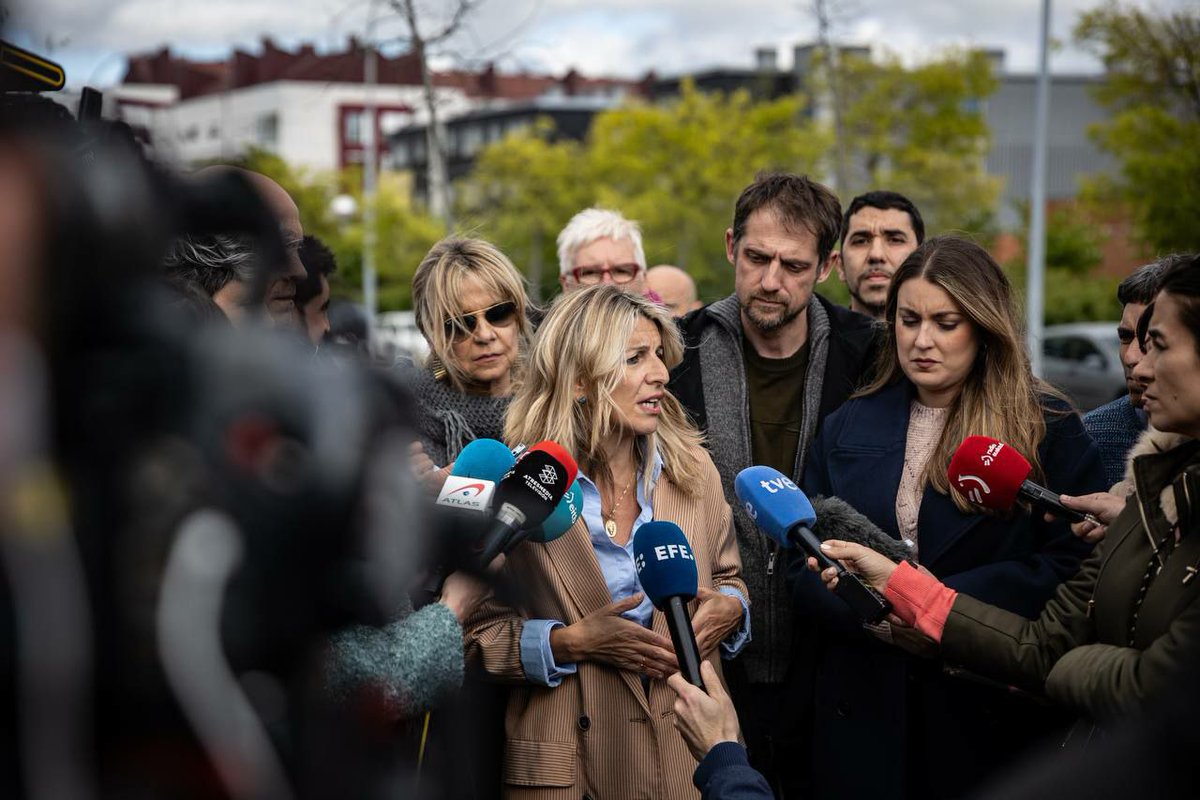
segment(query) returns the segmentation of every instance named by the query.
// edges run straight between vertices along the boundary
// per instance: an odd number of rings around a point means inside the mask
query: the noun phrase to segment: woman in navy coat
[[[1060,582],[1074,573],[1091,546],[1073,536],[1067,524],[1022,509],[1003,516],[979,511],[951,491],[945,472],[955,448],[967,435],[988,435],[1016,448],[1035,466],[1031,479],[1061,493],[1082,494],[1104,490],[1105,479],[1098,451],[1069,405],[1030,374],[1010,284],[995,261],[978,245],[952,237],[935,237],[915,251],[895,273],[886,308],[888,337],[873,381],[826,420],[810,452],[803,483],[807,494],[841,497],[893,537],[911,542],[916,561],[951,587],[1017,613],[1035,618]],[[1015,754],[1051,735],[1068,719],[1039,701],[941,663],[927,639],[898,622],[867,628],[796,559],[789,576],[804,626],[801,661],[812,724],[812,786],[814,798],[961,797]]]

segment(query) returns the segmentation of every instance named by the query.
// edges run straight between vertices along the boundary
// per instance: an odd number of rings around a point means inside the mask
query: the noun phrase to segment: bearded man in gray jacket
[[[687,347],[684,361],[673,373],[670,387],[708,437],[707,441],[733,511],[744,576],[751,593],[751,643],[725,671],[753,765],[770,780],[778,798],[799,796],[804,787],[799,755],[807,750],[807,727],[800,714],[808,684],[796,634],[802,621],[794,619],[784,581],[785,558],[745,514],[732,489],[735,476],[745,467],[756,464],[772,466],[800,483],[808,447],[824,417],[848,398],[874,361],[880,330],[872,319],[835,305],[815,294],[814,287],[830,275],[832,250],[841,233],[842,215],[838,197],[828,188],[797,174],[763,173],[737,198],[732,227],[725,232],[727,257],[735,272],[735,294],[689,314],[680,322]]]

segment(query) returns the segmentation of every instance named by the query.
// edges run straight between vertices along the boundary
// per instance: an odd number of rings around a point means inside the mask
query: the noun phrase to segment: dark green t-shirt
[[[782,359],[766,358],[758,354],[751,343],[743,337],[748,392],[753,464],[771,466],[788,476],[793,476],[802,423],[805,379],[810,350],[808,341],[793,355]]]

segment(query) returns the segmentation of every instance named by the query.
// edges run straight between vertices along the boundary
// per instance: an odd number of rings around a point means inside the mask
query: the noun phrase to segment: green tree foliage
[[[1064,206],[1053,209],[1046,220],[1045,324],[1056,324],[1079,321],[1118,320],[1121,309],[1116,297],[1117,278],[1093,276],[1101,261],[1105,235],[1101,226],[1092,222],[1075,206]],[[1022,255],[1004,265],[1022,299],[1026,295],[1026,257]],[[1022,249],[1028,252],[1028,206],[1023,209],[1025,221],[1021,236]]]
[[[241,166],[272,178],[286,190],[297,204],[305,233],[319,237],[334,253],[339,267],[330,285],[333,296],[361,300],[363,231],[361,218],[344,223],[335,218],[331,210],[332,199],[340,194],[350,194],[361,209],[363,205],[361,170],[350,169],[337,173],[315,173],[292,167],[274,154],[261,150],[252,150],[241,160]],[[376,204],[376,242],[375,261],[378,279],[378,306],[382,311],[411,307],[411,277],[426,252],[444,234],[441,224],[412,204],[407,176],[393,175],[382,178],[378,186]]]
[[[510,133],[502,142],[484,149],[477,161],[472,176],[458,186],[459,209],[457,216],[472,231],[496,243],[530,279],[532,297],[536,300],[553,295],[557,289],[558,264],[555,252],[555,237],[572,215],[593,201],[582,144],[569,140],[555,141],[553,124],[541,119],[536,125]]]
[[[557,272],[554,238],[574,213],[590,205],[614,207],[642,224],[649,263],[678,263],[696,278],[702,297],[710,301],[730,292],[733,276],[725,257],[723,234],[731,223],[733,204],[741,190],[763,169],[786,169],[823,178],[830,170],[834,142],[830,126],[819,120],[804,95],[757,102],[746,92],[705,94],[685,82],[678,98],[654,105],[633,104],[597,115],[586,143],[558,141],[549,123],[517,132],[483,150],[472,175],[460,184],[458,217],[481,235],[493,239],[541,285],[545,297],[554,292]],[[869,187],[890,187],[914,197],[935,231],[939,227],[978,232],[990,225],[999,185],[983,171],[988,137],[980,103],[996,87],[986,60],[981,55],[952,53],[943,59],[909,70],[893,60],[878,66],[865,61],[847,61],[845,98],[852,151],[862,183],[842,193],[844,202]],[[845,291],[834,277],[822,289],[844,301]]]
[[[665,104],[636,106],[599,116],[592,129],[589,152],[597,202],[619,209],[642,224],[649,263],[672,263],[687,269],[705,297],[720,297],[732,290],[732,272],[726,259],[723,233],[732,221],[734,200],[760,170],[781,169],[799,173],[816,173],[820,160],[830,145],[828,136],[807,118],[802,97],[792,97],[754,103],[748,93],[704,94],[685,84],[680,98]]]
[[[1093,126],[1092,134],[1099,146],[1113,155],[1120,165],[1119,177],[1092,179],[1086,187],[1086,196],[1097,203],[1121,203],[1132,211],[1138,239],[1150,249],[1159,252],[1200,250],[1200,144],[1200,13],[1195,5],[1166,15],[1112,2],[1081,15],[1074,31],[1076,41],[1101,57],[1106,69],[1106,80],[1096,93],[1099,100],[1114,112],[1110,121]]]
[[[990,133],[983,111],[984,101],[998,86],[986,55],[977,51],[951,51],[937,59],[909,69],[892,56],[880,61],[850,56],[841,58],[839,87],[845,139],[849,184],[842,193],[844,200],[872,188],[891,188],[908,196],[918,205],[930,231],[952,230],[976,233],[989,229],[1000,190],[999,179],[987,175],[985,165]]]
[[[575,212],[594,204],[618,209],[642,225],[649,263],[679,263],[695,277],[703,297],[717,298],[731,291],[732,276],[724,257],[723,233],[731,222],[733,201],[759,170],[771,167],[812,173],[829,141],[807,121],[799,97],[754,103],[748,93],[704,94],[685,83],[680,98],[659,105],[632,105],[597,115],[586,143],[555,141],[552,125],[543,124],[515,133],[483,151],[472,174],[459,188],[460,216],[520,262],[533,265],[529,271],[536,283],[539,265],[543,297],[554,293],[558,274],[555,237]]]

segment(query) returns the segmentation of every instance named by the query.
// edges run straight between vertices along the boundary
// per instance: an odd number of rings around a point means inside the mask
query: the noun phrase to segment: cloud
[[[465,58],[475,63],[495,59],[502,67],[536,69],[560,74],[573,67],[591,75],[643,76],[650,68],[663,76],[714,66],[752,66],[754,47],[771,44],[780,50],[780,66],[790,67],[792,46],[815,39],[816,22],[799,0],[485,0],[446,49],[447,58]],[[69,40],[51,57],[85,66],[124,54],[148,52],[164,45],[191,56],[220,56],[234,47],[253,48],[267,34],[286,47],[310,41],[322,49],[341,47],[350,34],[364,35],[369,0],[27,0],[13,15],[13,26],[29,43]],[[1041,0],[910,0],[831,0],[836,13],[835,39],[892,50],[909,62],[928,58],[948,47],[965,45],[1004,48],[1009,70],[1032,72],[1037,60]],[[1097,70],[1095,60],[1070,45],[1071,29],[1079,13],[1101,0],[1055,0],[1052,35],[1066,45],[1052,57],[1056,71]],[[404,27],[382,0],[375,1],[384,12],[378,38],[394,41]],[[1139,4],[1169,10],[1186,8],[1192,0],[1139,0]],[[420,0],[427,15],[445,14],[448,0]]]

